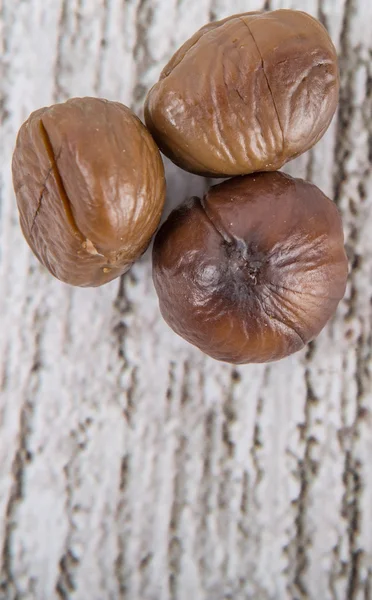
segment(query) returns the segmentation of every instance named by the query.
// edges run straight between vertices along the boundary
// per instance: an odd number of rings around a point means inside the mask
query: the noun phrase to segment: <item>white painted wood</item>
[[[365,600],[372,598],[372,409],[371,368],[372,318],[372,167],[372,5],[369,0],[167,0],[1,0],[0,5],[1,64],[0,95],[1,132],[0,457],[0,508],[1,600],[224,600],[280,600],[284,599]],[[72,289],[51,278],[32,256],[19,229],[10,175],[10,159],[17,129],[32,110],[74,95],[98,95],[128,103],[140,114],[144,94],[176,47],[206,21],[235,12],[262,8],[293,7],[309,11],[325,21],[339,50],[342,73],[341,102],[338,117],[316,149],[289,166],[288,171],[311,179],[337,202],[343,214],[351,270],[347,294],[333,321],[310,348],[275,365],[232,368],[207,358],[173,334],[161,320],[152,283],[149,252],[125,278],[100,289]],[[167,164],[169,197],[167,211],[186,196],[204,191],[206,183]]]

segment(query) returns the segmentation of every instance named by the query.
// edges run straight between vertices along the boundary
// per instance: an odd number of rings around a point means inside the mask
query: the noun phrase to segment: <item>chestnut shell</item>
[[[255,12],[239,14],[204,26],[179,49],[162,72],[159,80],[150,91],[146,100],[145,115],[146,124],[163,152],[180,167],[197,174],[217,177],[240,175],[258,171],[274,171],[290,160],[312,147],[326,131],[337,107],[339,91],[339,79],[336,50],[326,30],[320,22],[304,12],[291,10],[277,10],[270,12]]]
[[[333,314],[345,291],[348,270],[341,219],[336,206],[315,185],[279,172],[238,177],[212,187],[202,200],[193,197],[172,212],[155,237],[153,252],[153,278],[163,317],[174,331],[207,354],[219,360],[234,363],[266,362],[280,359],[299,350],[319,333]]]
[[[22,126],[18,135],[12,163],[13,179],[22,230],[27,241],[40,262],[57,278],[67,283],[79,286],[96,286],[104,284],[124,273],[145,250],[159,223],[165,197],[165,183],[163,163],[156,144],[144,125],[129,109],[120,103],[94,98],[75,98],[63,103],[35,111]]]

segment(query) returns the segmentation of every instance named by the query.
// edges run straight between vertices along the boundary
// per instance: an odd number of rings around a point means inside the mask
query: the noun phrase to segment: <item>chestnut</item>
[[[148,127],[163,153],[182,168],[197,174],[218,177],[248,174],[257,171],[274,171],[313,146],[325,133],[336,110],[339,92],[339,79],[336,50],[326,30],[320,22],[304,12],[282,9],[269,12],[252,12],[234,15],[203,27],[178,50],[163,70],[158,81],[149,92],[145,108],[145,119]]]
[[[196,197],[186,201],[171,213],[156,235],[153,250],[153,278],[163,317],[174,331],[213,358],[232,363],[264,362],[278,360],[299,350],[319,333],[334,313],[340,300],[344,296],[348,270],[341,219],[335,204],[314,185],[279,172],[273,172],[237,177],[212,187],[202,200]]]
[[[22,230],[28,243],[38,259],[54,276],[67,283],[79,286],[99,286],[123,274],[145,250],[159,223],[165,198],[165,183],[163,163],[156,144],[144,125],[128,108],[119,103],[95,98],[75,98],[63,103],[43,108],[32,113],[19,131],[12,163],[13,180]]]

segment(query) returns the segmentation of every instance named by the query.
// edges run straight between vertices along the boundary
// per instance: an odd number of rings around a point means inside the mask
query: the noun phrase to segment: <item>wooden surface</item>
[[[366,600],[372,598],[372,433],[371,349],[372,337],[372,3],[368,0],[131,0],[0,0],[1,230],[0,361],[0,600],[293,600]],[[335,318],[315,342],[304,351],[275,365],[232,368],[207,358],[171,332],[161,319],[152,283],[149,253],[122,279],[99,289],[73,289],[51,278],[31,254],[20,232],[10,176],[10,162],[17,129],[32,110],[72,96],[94,95],[122,101],[141,113],[143,96],[177,46],[205,22],[235,12],[263,8],[296,7],[316,15],[326,24],[339,50],[342,75],[341,102],[338,117],[316,149],[289,166],[288,172],[311,179],[336,201],[343,214],[351,270],[347,294]],[[207,183],[168,164],[168,210],[186,196],[203,191]]]

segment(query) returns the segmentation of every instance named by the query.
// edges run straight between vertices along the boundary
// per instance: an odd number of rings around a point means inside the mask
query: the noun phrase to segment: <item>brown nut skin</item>
[[[99,286],[123,274],[145,250],[159,223],[165,197],[165,180],[162,159],[154,141],[144,125],[128,108],[118,103],[94,98],[75,98],[62,103],[33,112],[18,133],[12,164],[13,180],[23,233],[32,250],[43,265],[58,279],[76,286]]]
[[[153,250],[153,278],[163,317],[174,331],[215,359],[232,363],[259,363],[278,360],[299,350],[317,335],[332,316],[345,291],[348,270],[341,219],[336,206],[313,184],[275,171],[234,178],[211,188],[203,200],[192,198],[173,211],[156,235]]]
[[[337,106],[339,91],[339,79],[336,50],[325,28],[315,19],[304,12],[289,10],[277,10],[272,12],[240,14],[205,26],[181,47],[162,72],[159,80],[149,92],[145,108],[145,122],[163,153],[179,166],[196,174],[217,177],[240,175],[260,171],[273,171],[313,146],[327,130]]]

